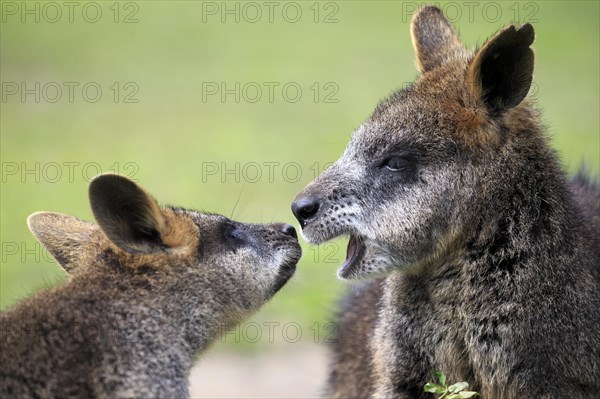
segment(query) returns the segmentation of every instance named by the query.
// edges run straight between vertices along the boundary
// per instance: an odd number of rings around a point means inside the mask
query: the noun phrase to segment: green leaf
[[[441,371],[435,371],[432,373],[434,377],[436,377],[442,386],[445,386],[446,384],[446,375]]]
[[[464,382],[459,382],[454,384],[449,387],[448,388],[448,392],[453,393],[457,393],[464,390],[464,389],[468,388],[469,384],[468,383],[463,381]]]
[[[424,391],[427,392],[437,394],[442,394],[446,392],[446,388],[434,383],[426,383],[424,387]]]
[[[460,399],[460,397],[458,393],[453,393],[445,397],[445,399]]]
[[[466,398],[470,398],[475,396],[479,396],[479,393],[478,393],[474,391],[464,391],[459,393],[459,398],[463,399]]]

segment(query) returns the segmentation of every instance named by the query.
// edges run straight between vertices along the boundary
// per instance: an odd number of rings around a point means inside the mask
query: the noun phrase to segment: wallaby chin
[[[367,284],[351,296],[340,317],[341,326],[327,392],[330,397],[421,397],[433,371],[442,370],[452,381],[466,381],[485,398],[593,398],[600,389],[600,268],[600,191],[582,175],[571,184],[565,176],[555,153],[550,147],[538,115],[526,97],[532,82],[534,63],[534,28],[528,24],[503,28],[472,53],[464,47],[455,30],[438,8],[425,6],[412,17],[411,35],[420,77],[378,105],[372,115],[355,132],[342,156],[299,194],[291,207],[306,236],[315,241],[350,235],[346,260],[338,273],[343,278],[378,276],[383,270],[387,277]]]
[[[37,294],[0,315],[0,397],[188,397],[188,374],[194,361],[221,333],[255,312],[284,286],[293,275],[301,253],[294,227],[286,224],[245,224],[217,215],[179,208],[162,207],[144,190],[132,181],[121,176],[108,174],[99,176],[90,183],[90,202],[98,225],[67,215],[49,212],[38,212],[27,219],[33,233],[72,277],[64,284]]]

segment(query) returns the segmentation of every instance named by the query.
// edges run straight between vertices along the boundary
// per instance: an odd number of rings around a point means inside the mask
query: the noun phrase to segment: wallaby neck
[[[74,286],[64,290],[86,297],[87,302],[95,302],[94,306],[101,315],[93,318],[101,317],[112,326],[107,327],[119,333],[125,332],[136,341],[152,346],[163,345],[161,341],[168,337],[169,342],[164,348],[178,352],[178,359],[187,364],[192,364],[194,358],[217,338],[221,332],[237,321],[235,314],[213,297],[212,289],[208,286],[198,292],[191,290],[184,290],[182,295],[182,287],[172,285],[173,279],[147,270],[138,274],[125,268],[121,269],[121,273],[128,273],[126,277],[113,272],[107,273],[102,269],[91,273],[83,273],[74,277],[69,284]]]

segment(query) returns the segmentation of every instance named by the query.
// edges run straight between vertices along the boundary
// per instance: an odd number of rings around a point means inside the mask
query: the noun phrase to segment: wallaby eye
[[[406,152],[394,153],[389,155],[382,160],[379,165],[380,168],[384,168],[390,171],[401,171],[414,168],[417,165],[419,157],[417,153],[410,152]]]
[[[391,171],[397,171],[401,170],[405,168],[407,164],[407,160],[400,156],[393,156],[388,158],[383,162],[382,166]]]
[[[404,150],[399,152],[389,153],[384,157],[380,158],[381,160],[375,165],[383,172],[388,172],[388,176],[402,179],[406,183],[417,181],[420,161],[422,157],[421,153],[415,150]]]
[[[229,223],[224,227],[223,232],[225,240],[229,243],[230,246],[234,247],[238,247],[246,244],[248,239],[247,234],[243,229],[238,226]]]

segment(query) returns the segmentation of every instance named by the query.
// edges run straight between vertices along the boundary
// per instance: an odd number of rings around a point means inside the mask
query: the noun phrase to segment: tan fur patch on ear
[[[474,104],[468,104],[464,105],[457,103],[451,108],[453,117],[456,122],[458,139],[470,149],[487,148],[494,147],[500,144],[500,137],[498,129],[495,125],[489,118],[485,109]]]
[[[464,108],[458,117],[458,130],[460,133],[464,142],[470,147],[484,147],[499,145],[499,136],[496,134],[495,129],[491,129],[487,116],[484,110],[477,108]]]
[[[160,230],[162,242],[166,245],[173,251],[182,251],[183,253],[187,253],[196,249],[200,239],[200,233],[197,225],[188,218],[184,216],[176,214],[176,212],[169,208],[161,209],[163,224]]]
[[[146,210],[140,213],[143,220],[143,224],[149,226],[155,226],[159,233],[165,229],[165,220],[163,216],[163,213],[157,202],[153,198],[153,197],[144,190],[144,192],[150,200],[145,203],[144,206],[148,206]]]
[[[464,131],[470,131],[478,129],[482,127],[486,123],[487,119],[484,111],[480,109],[476,108],[463,108],[462,112],[459,113],[458,118],[458,126],[459,130]]]
[[[161,224],[160,237],[163,244],[169,248],[151,253],[130,253],[120,248],[109,240],[104,240],[103,246],[103,250],[108,250],[115,254],[119,260],[120,264],[131,270],[141,269],[150,267],[159,270],[165,271],[177,266],[184,266],[188,264],[187,259],[191,258],[197,250],[200,238],[200,232],[197,225],[187,217],[178,213],[170,208],[159,208]]]

